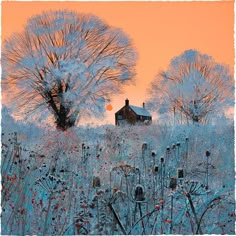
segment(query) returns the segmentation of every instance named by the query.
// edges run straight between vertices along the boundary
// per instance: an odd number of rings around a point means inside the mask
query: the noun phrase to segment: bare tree
[[[195,122],[205,123],[214,114],[227,108],[233,100],[233,79],[228,68],[215,62],[212,57],[201,54],[197,51],[192,50],[188,50],[172,60],[167,70],[159,73],[153,81],[149,90],[150,92],[150,104],[161,113],[171,112],[177,118],[181,119],[181,122],[188,120]]]
[[[134,69],[136,58],[136,53],[132,47],[130,39],[119,29],[111,27],[96,17],[91,15],[85,15],[67,11],[48,11],[29,19],[27,24],[23,32],[14,34],[3,44],[3,80],[4,92],[8,93],[13,87],[14,95],[11,105],[18,114],[26,116],[33,114],[42,118],[50,117],[55,123],[58,129],[65,130],[75,125],[79,120],[82,115],[94,115],[98,116],[104,113],[105,101],[109,100],[111,94],[118,93],[121,89],[123,84],[134,77]]]

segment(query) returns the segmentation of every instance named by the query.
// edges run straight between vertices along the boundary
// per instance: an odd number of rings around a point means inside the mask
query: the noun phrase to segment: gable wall
[[[122,118],[128,122],[130,124],[135,124],[136,122],[137,121],[138,121],[136,113],[128,106],[124,106],[123,108],[118,111],[115,115],[116,120],[116,124],[117,126],[117,122],[120,120],[118,120],[118,116],[122,116]]]

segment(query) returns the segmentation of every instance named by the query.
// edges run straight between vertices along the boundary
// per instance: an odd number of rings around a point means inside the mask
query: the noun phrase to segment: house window
[[[120,120],[124,118],[123,117],[122,115],[118,115],[118,119]]]

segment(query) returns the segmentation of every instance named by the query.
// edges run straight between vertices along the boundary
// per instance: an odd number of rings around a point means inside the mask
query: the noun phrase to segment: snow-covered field
[[[119,127],[111,126],[71,128],[63,133],[50,128],[38,128],[32,124],[25,125],[14,121],[9,117],[3,117],[2,124],[2,212],[1,233],[5,235],[20,234],[54,235],[83,234],[208,234],[234,234],[234,224],[235,220],[234,209],[235,200],[234,193],[234,131],[233,124],[229,122],[212,125],[190,125],[172,126],[158,125]]]

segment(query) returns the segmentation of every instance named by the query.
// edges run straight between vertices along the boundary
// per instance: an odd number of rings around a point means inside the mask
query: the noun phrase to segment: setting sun
[[[106,107],[107,112],[108,111],[111,111],[113,108],[111,104],[108,104]]]

